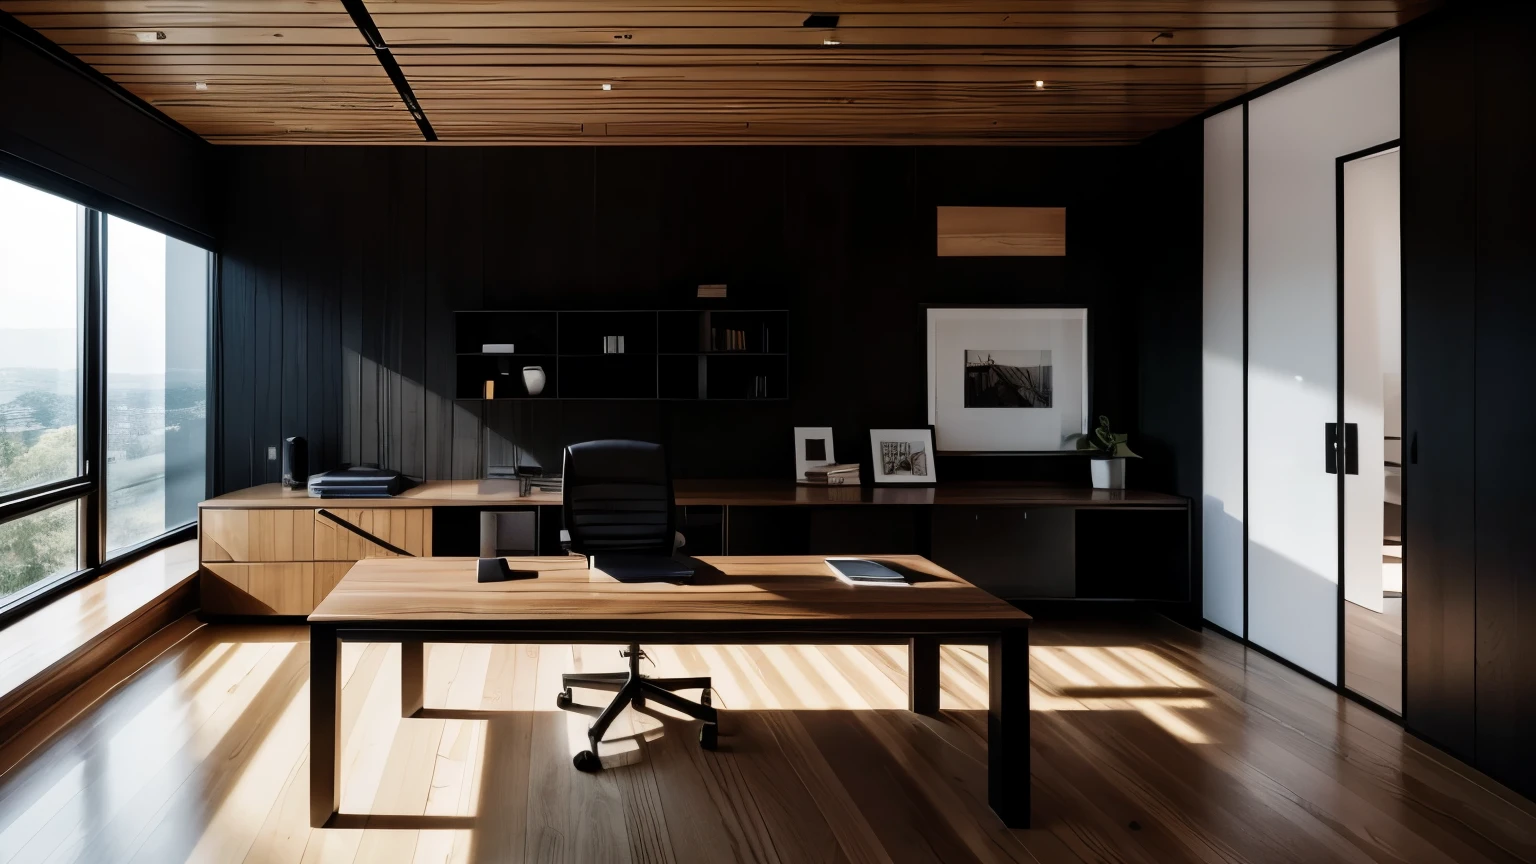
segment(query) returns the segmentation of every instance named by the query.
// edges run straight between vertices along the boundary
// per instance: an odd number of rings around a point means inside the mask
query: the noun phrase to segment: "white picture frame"
[[[796,480],[804,480],[808,470],[836,463],[833,445],[833,431],[831,427],[794,427]]]
[[[1027,453],[1076,451],[1076,437],[1087,433],[1091,424],[1088,310],[1084,307],[1032,306],[930,306],[925,308],[926,374],[928,422],[933,426],[938,453]],[[991,389],[977,383],[984,378],[992,383]]]
[[[935,446],[933,428],[927,427],[911,429],[870,429],[871,452],[874,483],[928,486],[936,484]]]

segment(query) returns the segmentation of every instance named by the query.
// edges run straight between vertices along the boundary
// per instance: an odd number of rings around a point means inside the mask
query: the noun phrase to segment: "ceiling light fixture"
[[[603,91],[610,91],[614,88],[611,83],[605,83],[600,86]]]
[[[208,84],[203,81],[196,81],[195,84],[195,89],[199,91],[208,91]]]
[[[162,31],[140,31],[135,33],[137,40],[145,43],[157,41],[162,41],[166,39],[166,34]]]
[[[829,46],[837,46],[841,44],[840,40],[832,39],[825,39],[822,45]]]
[[[1034,85],[1036,89],[1044,89],[1045,83],[1043,80],[1036,80]]]

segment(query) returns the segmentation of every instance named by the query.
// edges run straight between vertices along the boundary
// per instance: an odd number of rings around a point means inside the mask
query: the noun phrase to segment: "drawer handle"
[[[316,513],[347,530],[396,554],[403,557],[418,557],[411,553],[382,539],[339,517],[324,508],[318,508]]]

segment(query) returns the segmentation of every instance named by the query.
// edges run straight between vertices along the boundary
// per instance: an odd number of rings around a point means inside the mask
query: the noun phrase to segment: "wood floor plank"
[[[562,671],[624,668],[614,646],[427,645],[424,717],[400,718],[400,647],[346,643],[342,653],[343,821],[335,828],[308,828],[308,645],[303,627],[183,626],[90,691],[17,750],[0,749],[0,861],[414,862],[592,861],[670,864],[701,862],[1083,862],[1254,864],[1277,862],[1508,862],[1536,860],[1536,806],[1418,740],[1385,718],[1221,637],[1165,625],[1057,624],[1037,626],[1031,656],[1033,829],[1011,832],[986,807],[986,654],[977,646],[946,646],[941,653],[942,710],[934,717],[905,712],[906,649],[894,646],[647,646],[657,675],[710,675],[723,713],[718,752],[698,749],[696,720],[624,713],[614,731],[633,735],[631,762],[588,776],[570,763],[588,719],[554,709]]]

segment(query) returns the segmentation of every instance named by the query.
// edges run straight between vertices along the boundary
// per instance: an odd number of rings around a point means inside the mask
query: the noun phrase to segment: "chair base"
[[[644,707],[647,701],[653,701],[702,721],[699,744],[706,750],[716,749],[718,734],[718,713],[711,703],[711,680],[708,676],[685,678],[645,678],[639,672],[639,661],[644,655],[637,644],[631,644],[621,654],[629,659],[629,670],[625,672],[601,673],[571,673],[562,676],[563,691],[557,695],[557,707],[564,710],[598,715],[588,730],[590,749],[577,754],[572,762],[579,771],[592,772],[600,770],[601,764],[597,754],[599,741],[626,706]],[[605,708],[574,703],[571,691],[573,687],[615,692],[615,696]],[[673,690],[702,689],[701,700],[697,703],[681,698]]]

